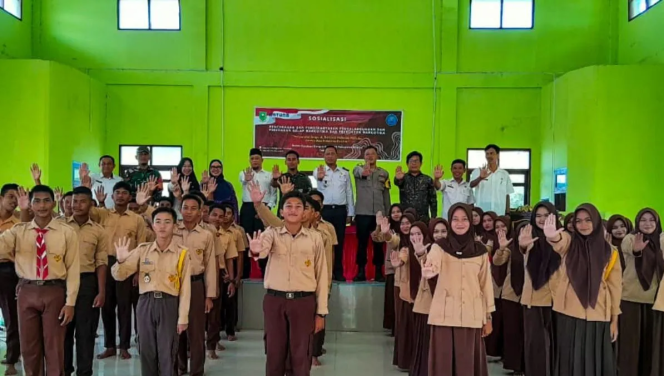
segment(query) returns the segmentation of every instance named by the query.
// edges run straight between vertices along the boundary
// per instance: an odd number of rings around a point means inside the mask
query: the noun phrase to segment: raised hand
[[[39,164],[33,163],[30,168],[31,174],[36,185],[40,180],[42,172],[38,165]]]
[[[427,245],[423,244],[423,236],[422,238],[421,236],[414,239],[412,239],[412,244],[416,255],[421,256],[425,254],[426,252]]]
[[[90,172],[89,167],[87,163],[82,163],[79,169],[79,178],[82,182],[84,179],[84,178],[89,176]]]
[[[247,234],[247,237],[249,241],[249,248],[251,253],[255,255],[259,255],[262,249],[261,235],[261,231],[257,231],[259,232],[254,232],[253,236]]]
[[[642,233],[637,233],[635,237],[635,239],[633,249],[634,251],[639,252],[643,251],[647,246],[649,244],[649,240],[644,241],[644,238]]]
[[[509,241],[506,236],[506,232],[503,230],[499,230],[497,236],[498,234],[498,239],[500,247],[500,249],[505,249],[512,243],[513,239],[509,239]]]
[[[81,178],[81,186],[86,187],[90,189],[92,188],[92,180],[90,176],[86,175]]]
[[[441,165],[437,165],[434,170],[434,179],[437,180],[441,179],[444,175],[444,171],[442,166]]]
[[[395,177],[397,180],[401,180],[404,178],[405,174],[401,166],[399,166],[396,168]]]
[[[21,211],[29,210],[30,206],[30,204],[29,193],[23,187],[19,187],[18,192],[18,204]]]
[[[104,187],[101,185],[99,185],[95,190],[95,196],[97,200],[99,203],[103,203],[106,201],[107,195],[105,194]]]
[[[612,240],[613,238],[611,233],[605,230],[605,240],[610,244],[612,244]]]
[[[485,245],[487,248],[493,249],[494,242],[492,241],[494,240],[489,239]]]
[[[208,179],[207,188],[208,194],[206,197],[210,195],[215,192],[218,186],[216,180],[216,178],[210,178]]]
[[[182,191],[178,182],[173,182],[173,187],[172,191],[175,198],[176,198],[179,200],[181,200],[182,196],[183,196]]]
[[[136,201],[139,206],[141,206],[147,203],[150,198],[150,191],[147,183],[146,185],[145,183],[140,185],[137,189],[136,196]]]
[[[401,265],[401,261],[399,257],[399,255],[397,251],[392,251],[390,255],[390,259],[391,265],[395,268],[402,266]]]
[[[191,185],[191,183],[188,176],[183,176],[180,182],[181,189],[182,189],[184,194],[185,194],[189,193]]]
[[[129,238],[125,236],[121,238],[114,244],[116,252],[116,255],[118,262],[123,262],[128,258],[130,253],[129,248],[130,242]]]
[[[433,266],[430,260],[427,260],[424,264],[422,268],[422,276],[426,279],[430,279],[435,277],[439,274],[438,273],[434,271]]]
[[[479,235],[475,235],[475,241],[480,242],[484,244],[482,240],[482,237]]]
[[[492,172],[491,172],[486,164],[482,166],[480,170],[480,178],[486,180]]]
[[[61,199],[62,201],[63,193],[63,189],[60,187],[56,187],[54,190],[54,198],[56,202],[56,203],[60,203]]]
[[[174,182],[179,182],[180,176],[180,175],[177,168],[176,169],[175,167],[171,169],[171,182],[176,183]]]
[[[275,164],[273,167],[272,172],[273,179],[276,180],[280,178],[281,178],[282,174],[279,169],[279,166]]]
[[[203,170],[201,179],[201,183],[207,183],[209,178],[210,178],[208,171],[209,170]]]
[[[390,231],[390,225],[389,218],[385,217],[382,217],[380,225],[381,232],[384,234],[388,234]]]
[[[545,235],[547,239],[558,239],[559,235],[565,230],[563,228],[557,229],[557,218],[555,214],[550,214],[547,218],[544,225],[543,230]]]
[[[244,172],[244,180],[248,182],[252,180],[253,180],[253,171],[250,166]]]
[[[282,195],[284,195],[294,190],[295,188],[293,183],[291,182],[289,177],[285,176],[281,176],[280,180],[278,182]]]
[[[159,183],[157,177],[153,175],[150,175],[147,182],[147,187],[149,191],[151,193],[155,191]]]
[[[256,204],[261,203],[263,199],[265,196],[265,192],[262,192],[260,186],[258,182],[251,182],[250,184],[249,182],[250,190],[250,196],[252,200],[253,203]]]
[[[320,165],[317,170],[317,180],[323,180],[325,177],[325,169],[323,165]]]
[[[362,176],[367,177],[371,176],[372,172],[372,171],[369,164],[365,164],[363,167]]]
[[[539,239],[538,237],[534,238],[532,236],[532,227],[529,223],[528,225],[524,226],[520,233],[518,238],[519,242],[519,246],[524,249],[525,249]]]

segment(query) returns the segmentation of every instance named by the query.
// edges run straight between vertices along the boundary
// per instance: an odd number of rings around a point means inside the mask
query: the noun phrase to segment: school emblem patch
[[[55,255],[54,258],[54,259],[56,262],[60,262],[62,259],[63,258],[59,255]]]
[[[311,265],[311,261],[310,260],[306,260],[305,262],[305,266],[308,267],[312,266]]]
[[[203,251],[204,250],[199,249],[197,251],[196,249],[196,253],[198,256],[202,255]]]
[[[168,280],[169,278],[169,282],[174,283],[175,283],[176,279],[177,281],[177,276],[175,275],[169,275]]]

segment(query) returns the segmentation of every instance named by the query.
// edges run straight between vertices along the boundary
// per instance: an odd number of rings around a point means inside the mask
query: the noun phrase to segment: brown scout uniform
[[[0,260],[0,309],[5,323],[6,331],[6,343],[7,347],[6,358],[6,364],[14,364],[18,362],[20,355],[19,327],[16,300],[16,287],[18,283],[18,278],[13,261],[3,256]],[[12,228],[15,224],[20,223],[20,219],[13,215],[6,220],[0,220],[0,234]]]
[[[236,232],[231,228],[225,229],[222,227],[217,230],[216,236],[218,241],[219,255],[219,264],[220,274],[218,282],[219,291],[218,298],[214,301],[215,305],[213,309],[215,315],[211,315],[210,322],[207,346],[208,350],[214,350],[221,338],[220,334],[223,327],[227,335],[235,335],[234,331],[235,323],[233,302],[237,303],[237,291],[235,296],[231,298],[228,297],[228,287],[230,283],[224,283],[222,269],[225,269],[225,265],[233,262],[239,257],[237,246]],[[234,267],[234,272],[237,273],[238,269]]]
[[[93,308],[94,300],[99,291],[96,269],[101,266],[106,267],[108,263],[107,251],[110,247],[106,233],[103,227],[90,219],[80,227],[73,217],[61,221],[74,229],[78,235],[80,262],[80,286],[76,302],[74,319],[68,324],[65,341],[65,373],[74,373],[73,358],[74,339],[76,339],[76,372],[81,375],[87,375],[92,373],[95,344],[95,338],[99,316],[99,308]]]
[[[177,324],[189,324],[189,314],[191,298],[191,276],[189,255],[187,249],[179,245],[179,240],[175,236],[165,251],[160,250],[156,242],[141,244],[131,252],[127,260],[115,264],[111,270],[112,276],[119,281],[129,280],[135,272],[140,274],[138,279],[140,296],[137,309],[141,368],[141,375],[176,376],[176,356],[178,344]]]
[[[66,328],[62,326],[59,316],[61,309],[66,305],[75,308],[80,280],[79,243],[76,233],[72,228],[57,221],[52,220],[45,228],[44,242],[46,250],[48,275],[42,279],[37,279],[37,247],[36,243],[38,226],[34,221],[18,224],[0,235],[0,259],[15,262],[16,273],[20,279],[17,290],[17,297],[19,317],[19,331],[24,371],[26,375],[42,375],[45,369],[47,375],[60,375],[64,367],[64,347]]]
[[[334,256],[334,248],[338,243],[336,233],[334,227],[328,222],[321,219],[321,221],[317,223],[315,229],[319,231],[323,237],[328,275],[328,290],[331,292]],[[325,341],[325,334],[326,336],[325,328],[314,335],[313,342],[313,349],[312,356],[319,357],[323,355],[323,348]]]

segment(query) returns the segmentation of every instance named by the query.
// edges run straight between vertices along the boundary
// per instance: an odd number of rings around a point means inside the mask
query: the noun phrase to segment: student
[[[651,375],[650,370],[653,363],[653,356],[658,357],[658,353],[653,353],[653,343],[660,343],[662,333],[653,331],[653,307],[664,271],[664,258],[662,251],[664,242],[658,213],[654,209],[646,208],[638,213],[635,221],[637,228],[636,233],[624,236],[621,248],[624,257],[625,265],[623,272],[622,299],[620,306],[622,313],[619,320],[618,361],[618,368],[621,374],[628,375]],[[615,229],[626,231],[626,220],[622,226]],[[619,224],[616,220],[609,229],[613,229]]]
[[[622,289],[622,274],[617,252],[605,239],[605,232],[600,214],[592,204],[582,204],[574,212],[574,231],[573,236],[558,227],[557,215],[552,214],[547,218],[543,231],[547,240],[562,258],[560,270],[560,279],[554,295],[554,305],[556,329],[554,364],[554,375],[559,376],[575,375],[594,376],[613,376],[617,374],[614,355],[611,343],[618,339],[618,319]]]
[[[183,221],[177,224],[174,231],[174,237],[179,245],[188,249],[189,265],[191,277],[190,286],[191,290],[190,297],[189,325],[185,333],[180,334],[178,358],[178,370],[180,374],[188,373],[188,343],[191,357],[191,376],[200,376],[204,375],[204,366],[206,354],[205,349],[205,331],[206,315],[212,308],[214,299],[217,295],[218,284],[217,277],[218,266],[216,260],[215,240],[214,235],[200,226],[202,200],[198,197],[193,195],[185,195],[182,199],[182,211]]]
[[[252,256],[263,259],[272,254],[268,262],[264,282],[267,293],[263,299],[267,361],[266,366],[266,376],[283,376],[286,370],[286,357],[290,355],[293,376],[310,376],[311,362],[309,343],[312,335],[325,327],[325,317],[328,313],[328,287],[324,245],[320,233],[302,227],[305,201],[300,192],[291,192],[283,196],[284,205],[281,211],[285,226],[268,228],[263,234],[257,233],[252,237],[248,235]]]
[[[140,274],[138,280],[140,295],[137,309],[141,370],[142,375],[176,376],[176,356],[178,348],[178,336],[188,329],[191,297],[191,282],[190,259],[186,248],[178,245],[179,241],[174,237],[177,215],[173,209],[160,208],[151,213],[157,240],[152,243],[144,243],[130,251],[131,240],[125,237],[120,239],[114,246],[118,261],[111,269],[114,279],[120,281],[128,280],[136,273]]]
[[[428,367],[429,345],[431,328],[428,324],[428,317],[433,296],[433,290],[437,281],[437,276],[429,280],[420,276],[417,294],[413,308],[414,316],[414,355],[409,372],[409,376],[428,376]],[[420,269],[421,275],[421,267],[420,262],[426,254],[434,247],[439,247],[431,243],[446,237],[449,228],[446,220],[439,218],[435,218],[430,221],[428,229],[422,222],[417,222],[411,227],[410,236],[412,247],[409,251],[413,253],[417,259],[417,265],[412,265]],[[433,239],[429,234],[434,234]]]
[[[491,334],[485,338],[486,353],[489,357],[502,358],[503,354],[503,334],[502,330],[503,322],[503,315],[501,301],[502,289],[507,272],[507,265],[497,266],[492,261],[491,266],[491,272],[496,310],[492,314],[492,324],[493,330]],[[497,234],[498,230],[506,231],[510,223],[509,217],[499,217],[492,211],[483,213],[482,222],[484,233],[481,239],[482,243],[490,245],[491,262],[493,259],[493,256],[500,246],[499,239]]]
[[[530,223],[523,228],[518,239],[519,249],[524,255],[525,268],[524,281],[521,297],[521,303],[524,308],[524,321],[525,375],[532,375],[552,376],[553,372],[554,330],[552,318],[553,292],[557,285],[557,272],[561,263],[561,257],[546,240],[543,230],[547,218],[552,214],[557,216],[557,212],[553,204],[546,202],[540,202],[533,207]]]
[[[474,228],[474,233],[476,237],[482,237],[484,233],[483,223],[482,219],[484,214],[484,212],[481,208],[477,207],[473,207],[472,210],[472,224]]]
[[[46,185],[37,185],[32,189],[26,201],[24,193],[19,200],[21,210],[31,210],[35,217],[32,221],[18,224],[0,235],[0,259],[15,260],[16,273],[20,279],[17,288],[17,297],[21,353],[25,375],[57,375],[63,374],[64,366],[64,347],[67,325],[73,320],[80,281],[79,241],[75,231],[70,227],[52,219],[52,212],[55,205],[54,192]]]
[[[563,227],[568,233],[572,234],[574,231],[574,225],[573,221],[574,217],[574,213],[572,212],[573,213],[568,213],[564,218],[564,222]]]
[[[496,144],[490,144],[485,147],[485,156],[488,163],[483,167],[472,170],[470,186],[474,189],[474,194],[476,205],[486,211],[492,211],[501,215],[510,213],[510,195],[514,193],[514,189],[512,183],[509,173],[505,170],[499,167],[500,149]]]
[[[401,166],[397,167],[395,175],[394,184],[399,188],[400,202],[404,208],[414,208],[416,212],[416,220],[421,220],[426,222],[431,218],[437,216],[437,203],[436,190],[434,187],[434,180],[429,176],[421,173],[421,167],[423,160],[422,154],[415,150],[407,155],[408,172],[404,173]]]
[[[72,206],[72,199],[73,193],[72,191],[68,191],[63,195],[61,200],[60,203],[60,214],[57,218],[65,219],[70,217],[73,215]]]
[[[13,260],[7,256],[0,258],[0,307],[4,321],[6,330],[6,343],[7,349],[5,358],[0,363],[7,366],[6,375],[18,374],[14,365],[18,362],[20,354],[20,344],[18,328],[18,317],[16,303],[16,287],[18,283],[18,278]],[[21,220],[14,215],[18,204],[18,192],[19,188],[17,184],[4,184],[0,191],[0,234],[10,229]]]
[[[473,204],[475,202],[472,189],[469,182],[463,178],[467,171],[465,161],[461,159],[457,159],[452,162],[451,169],[453,177],[449,180],[445,180],[441,183],[440,179],[442,179],[444,172],[442,166],[437,166],[434,173],[434,187],[443,194],[443,205],[442,218],[447,218],[449,209],[452,205],[458,203]]]
[[[653,308],[653,314],[652,335],[653,337],[652,350],[651,376],[664,376],[664,289],[659,287]],[[641,252],[642,257],[646,252],[650,252],[654,249],[664,250],[664,234],[662,231],[661,218],[655,217],[657,221],[654,231],[647,235],[645,230],[651,231],[654,224],[642,215],[644,229],[642,229],[644,248]],[[641,229],[640,221],[637,220],[637,226]],[[621,337],[627,333],[621,332]],[[639,253],[638,251],[633,255],[635,256]],[[659,233],[659,242],[657,240]],[[641,243],[638,247],[642,247]],[[642,368],[649,368],[645,366]]]
[[[513,237],[508,224],[510,220],[506,217],[499,217],[497,223],[499,249],[495,252],[492,262],[492,273],[496,281],[494,269],[506,268],[501,293],[501,300],[497,302],[502,306],[503,357],[502,358],[503,368],[513,372],[514,375],[523,376],[525,371],[524,348],[524,332],[523,309],[520,303],[520,298],[523,290],[524,276],[524,262],[523,255],[519,249],[518,236],[525,225],[518,226],[515,232],[517,236]],[[497,271],[500,276],[502,271]]]
[[[384,305],[383,312],[383,328],[390,331],[392,337],[394,336],[395,322],[395,298],[398,294],[395,295],[395,268],[392,267],[390,260],[391,250],[387,248],[385,263],[385,275],[386,279],[385,284]],[[390,209],[388,220],[391,231],[398,231],[400,221],[402,214],[402,210],[399,204],[393,204]],[[377,243],[384,242],[380,225],[383,217],[382,213],[377,213],[376,219],[377,223],[376,229],[372,233],[372,240]]]
[[[611,216],[607,222],[607,231],[610,235],[610,243],[618,249],[621,263],[621,268],[624,274],[626,268],[625,261],[625,257],[622,251],[622,243],[627,234],[631,232],[628,228],[628,222],[626,218],[621,215],[617,214]]]
[[[106,284],[108,259],[107,252],[110,247],[107,234],[102,226],[92,221],[90,217],[90,210],[92,206],[92,192],[89,188],[80,186],[73,189],[72,204],[73,216],[61,221],[71,227],[76,231],[79,243],[80,265],[80,285],[75,307],[75,313],[73,321],[68,324],[65,341],[65,374],[69,375],[74,373],[74,366],[73,362],[74,354],[74,338],[76,345],[76,375],[92,375],[95,343],[95,336],[101,307],[104,305],[106,292],[104,288]]]
[[[426,256],[422,270],[423,277],[429,279],[441,275],[436,284],[428,320],[428,324],[432,326],[429,351],[429,375],[443,375],[488,376],[488,369],[482,339],[492,332],[491,313],[495,309],[490,274],[490,266],[487,247],[475,240],[474,230],[471,224],[472,212],[470,206],[463,204],[454,204],[450,209],[448,219],[451,229],[447,237],[435,242],[439,247],[433,248]]]

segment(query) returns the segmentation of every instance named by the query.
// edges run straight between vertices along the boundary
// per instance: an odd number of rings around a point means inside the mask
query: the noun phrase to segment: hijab
[[[402,233],[400,227],[399,228],[398,232],[400,239],[399,250],[405,247],[409,248],[411,245],[410,238],[409,234],[406,234]],[[410,222],[412,228],[416,221],[415,218],[412,214],[408,213],[404,213],[406,214],[403,214],[401,219],[399,223],[405,218]]]
[[[471,226],[474,227],[474,232],[475,236],[482,236],[484,232],[483,226],[482,224],[482,220],[484,213],[484,212],[481,208],[477,207],[472,207],[472,211],[478,214],[480,218],[480,223],[477,225],[473,225],[473,223],[472,214],[469,218],[471,222]],[[451,217],[449,217],[450,223],[451,221]],[[448,213],[449,215],[449,210]]]
[[[442,218],[432,218],[429,223],[429,233],[433,242],[433,236],[436,225],[440,223],[444,224],[447,230],[449,237],[451,229],[447,220]],[[432,294],[433,295],[435,291],[437,284],[438,278],[438,274],[432,278],[427,280]],[[430,246],[429,248],[427,251],[430,251]]]
[[[662,256],[662,252],[660,240],[660,236],[662,232],[662,228],[660,219],[656,211],[650,208],[643,208],[637,215],[635,221],[637,228],[634,232],[643,234],[643,242],[648,241],[647,246],[643,249],[641,257],[635,257],[635,265],[639,281],[644,290],[649,290],[656,271],[658,280],[661,280],[664,272],[664,259]],[[640,231],[639,224],[642,216],[647,213],[652,214],[657,222],[655,230],[652,234],[646,234]]]
[[[217,186],[213,194],[213,200],[217,203],[230,202],[233,200],[232,198],[235,194],[234,188],[232,186],[228,181],[226,181],[222,172],[219,176],[214,176],[210,175],[210,178],[215,178]],[[223,167],[223,163],[218,159],[214,159],[210,161],[209,167],[215,162],[217,162]]]
[[[606,241],[601,217],[596,207],[591,204],[581,204],[574,212],[575,217],[581,211],[585,211],[589,214],[592,221],[593,229],[592,233],[587,236],[580,234],[574,221],[575,230],[567,254],[565,263],[567,271],[567,275],[573,288],[583,307],[587,309],[589,306],[594,309],[596,305],[604,270],[611,256],[612,249],[610,244]]]
[[[463,259],[481,256],[487,253],[486,247],[480,242],[475,241],[475,232],[474,227],[472,224],[472,213],[473,209],[467,204],[458,203],[453,205],[448,212],[448,222],[452,225],[452,219],[457,209],[463,210],[467,216],[470,223],[469,229],[465,234],[459,235],[454,232],[450,226],[447,238],[439,239],[436,243],[447,253],[456,258]]]
[[[180,176],[178,182],[181,186],[182,180],[185,176],[182,171],[184,166],[185,162],[189,162],[191,165],[192,171],[190,175],[185,175],[188,177],[190,185],[190,192],[196,191],[200,191],[200,185],[195,173],[194,169],[194,165],[192,159],[187,157],[182,158],[177,167],[177,171]]]
[[[567,229],[567,227],[571,220],[572,221],[574,217],[574,213],[569,213],[565,216],[564,220],[563,229],[564,227],[565,231],[569,231]],[[534,211],[533,212],[534,214]]]
[[[403,209],[401,205],[399,204],[392,204],[390,208],[388,219],[389,219],[390,225],[391,230],[395,232],[395,233],[399,233],[400,221],[396,221],[392,219],[392,210],[396,207],[398,207],[402,213],[402,217],[403,215]]]
[[[611,216],[608,220],[606,226],[606,230],[610,235],[614,226],[617,221],[622,221],[625,225],[628,234],[630,231],[629,225],[627,219],[627,218],[621,215],[617,214]],[[611,239],[612,245],[618,249],[621,267],[621,270],[625,271],[625,258],[622,252],[622,243],[623,239],[618,239],[612,236]]]
[[[520,249],[518,238],[522,229],[526,226],[526,222],[520,224],[514,232],[515,236],[511,245],[512,249],[510,260],[510,278],[511,286],[518,297],[522,295],[525,278],[525,265],[524,256]]]
[[[481,221],[482,227],[484,231],[482,235],[482,241],[486,244],[490,239],[493,243],[493,251],[496,251],[499,247],[498,239],[497,234],[495,228],[495,222],[498,218],[497,214],[492,211],[486,211],[481,217]],[[483,224],[485,216],[489,216],[492,220],[494,224],[492,229],[488,230],[484,229]]]
[[[415,254],[415,250],[411,241],[408,247],[409,266],[410,278],[409,283],[410,295],[414,302],[416,298],[422,277],[422,268]],[[421,231],[423,238],[423,245],[431,244],[431,240],[428,228],[425,223],[418,221],[412,224],[411,232],[413,227],[417,227]]]
[[[416,210],[413,208],[408,208],[404,210],[403,209],[403,214],[407,214],[407,213],[411,215],[416,221],[418,217]],[[411,222],[412,225],[415,222]]]
[[[493,279],[498,286],[503,286],[508,272],[508,263],[499,266],[492,263],[491,268],[491,272]],[[506,227],[506,235],[507,239],[512,239],[511,223],[511,219],[507,216],[501,216],[494,219],[494,228],[493,232],[496,233],[495,226],[496,221],[504,223]],[[494,244],[494,251],[500,248],[499,240],[496,234],[496,238]],[[493,212],[488,212],[484,214],[486,215]]]
[[[561,258],[559,254],[554,251],[552,246],[547,241],[543,230],[537,226],[536,219],[537,210],[541,207],[545,207],[549,213],[557,216],[557,212],[553,204],[549,202],[539,202],[533,209],[530,221],[532,228],[532,238],[539,238],[533,243],[533,247],[529,252],[526,268],[530,276],[534,290],[538,290],[544,286],[549,280],[552,274],[558,270],[561,262]],[[557,226],[559,226],[559,222],[556,220]]]

